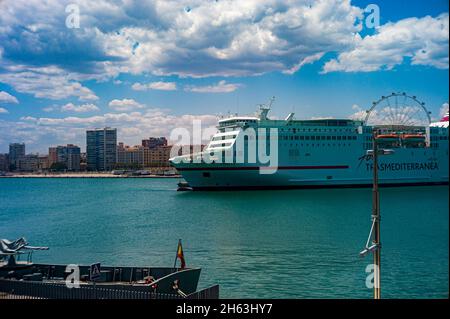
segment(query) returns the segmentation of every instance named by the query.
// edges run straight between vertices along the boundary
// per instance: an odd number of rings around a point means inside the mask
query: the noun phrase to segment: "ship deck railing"
[[[171,294],[137,290],[123,289],[119,287],[109,288],[102,287],[102,285],[80,285],[78,288],[74,287],[70,288],[64,283],[49,282],[27,281],[18,280],[0,279],[0,299],[159,299],[219,299],[219,286],[215,285],[189,294],[186,298],[176,293]]]

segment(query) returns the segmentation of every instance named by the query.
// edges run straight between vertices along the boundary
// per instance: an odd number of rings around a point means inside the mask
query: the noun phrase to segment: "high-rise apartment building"
[[[9,158],[8,154],[0,154],[0,172],[5,171],[9,171]]]
[[[117,129],[110,128],[106,127],[107,128],[100,129],[88,130],[86,133],[86,149],[87,169],[93,171],[103,171],[112,170],[116,164],[117,156]]]
[[[57,149],[57,147],[49,147],[48,156],[48,166],[50,167],[54,164],[58,162]]]
[[[23,143],[11,143],[9,146],[9,161],[12,166],[16,168],[17,164],[18,159],[24,156],[25,156],[25,144]]]
[[[65,146],[60,146],[56,147],[57,158],[57,162],[65,164],[67,170],[72,171],[79,171],[80,169],[80,148],[77,146],[72,144],[68,144]]]

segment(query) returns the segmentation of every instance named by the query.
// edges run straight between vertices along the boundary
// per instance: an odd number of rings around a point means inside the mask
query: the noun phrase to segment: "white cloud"
[[[319,52],[319,53],[309,56],[305,58],[291,68],[282,72],[285,74],[293,74],[303,67],[303,66],[307,64],[311,64],[319,60],[323,57],[324,53],[325,52]]]
[[[72,97],[77,97],[81,101],[90,101],[99,99],[95,93],[75,80],[75,74],[69,74],[63,70],[57,67],[46,67],[32,68],[20,65],[10,66],[5,68],[6,72],[0,74],[0,82],[11,85],[17,92],[32,94],[38,98],[46,98],[56,100]]]
[[[144,107],[144,105],[139,103],[133,99],[126,99],[126,98],[121,100],[117,99],[111,100],[108,105],[108,106],[114,110],[119,111],[128,111],[136,109],[139,109]]]
[[[89,103],[80,105],[75,105],[72,103],[68,103],[61,107],[61,111],[66,112],[75,112],[80,113],[97,111],[100,109],[95,105]]]
[[[440,109],[440,112],[439,113],[441,118],[445,116],[447,113],[448,115],[449,109],[449,104],[450,103],[447,102],[443,103]]]
[[[55,111],[59,109],[57,105],[53,105],[45,107],[42,110],[45,112],[51,112]]]
[[[145,84],[138,83],[135,83],[132,85],[132,89],[136,91],[144,91],[148,89],[147,85]]]
[[[177,87],[175,82],[167,82],[159,81],[157,82],[151,82],[146,84],[136,83],[132,84],[132,89],[138,91],[144,91],[150,89],[155,90],[172,91],[177,90]]]
[[[213,1],[195,0],[113,1],[99,0],[94,2],[86,0],[77,1],[81,14],[81,28],[75,30],[67,29],[61,21],[61,13],[68,1],[46,1],[30,0],[25,3],[21,1],[4,2],[0,11],[0,45],[3,57],[16,64],[29,64],[35,67],[56,66],[80,77],[91,78],[113,77],[120,73],[191,76],[192,77],[255,75],[273,71],[293,72],[309,61],[315,61],[319,53],[344,50],[353,40],[353,34],[361,29],[362,9],[352,5],[350,0],[308,0],[288,1],[266,0],[235,0]]]
[[[46,150],[49,144],[59,144],[74,143],[84,148],[86,135],[85,131],[90,128],[110,126],[118,129],[118,140],[119,140],[131,145],[140,144],[141,139],[150,136],[164,136],[169,137],[172,129],[181,127],[192,131],[193,120],[200,120],[204,128],[214,126],[217,122],[217,116],[208,114],[202,115],[193,115],[189,114],[181,115],[175,115],[164,109],[147,109],[141,112],[119,113],[109,113],[87,117],[71,116],[58,118],[25,116],[16,122],[9,122],[0,120],[0,131],[6,132],[0,136],[0,146],[7,147],[8,142],[14,140],[23,140],[32,151],[41,151]]]
[[[204,86],[187,86],[185,87],[185,91],[198,93],[228,93],[233,92],[243,85],[235,83],[227,83],[226,81],[222,80],[216,84]]]
[[[355,105],[352,105],[352,110],[355,112],[349,116],[349,119],[361,121],[365,119],[367,115],[367,114],[366,110],[365,110],[358,105],[357,104],[353,104]]]
[[[449,58],[448,54],[449,46],[449,17],[448,13],[444,13],[435,18],[428,16],[421,18],[407,18],[394,23],[388,23],[379,27],[374,35],[369,35],[363,38],[357,35],[353,47],[339,54],[337,58],[329,61],[324,65],[323,72],[325,73],[337,71],[352,72],[370,72],[384,69],[389,70],[404,62],[407,57],[412,65],[426,65],[441,69],[448,69],[449,63]]]
[[[8,110],[2,107],[0,107],[0,114],[7,114],[10,112]]]
[[[0,91],[0,102],[7,103],[13,103],[17,104],[19,103],[17,98],[9,93],[4,91]]]
[[[361,38],[358,34],[362,28],[363,9],[353,5],[350,0],[308,0],[288,1],[266,0],[226,0],[214,1],[194,0],[114,1],[98,0],[94,2],[86,0],[77,1],[82,14],[80,30],[67,29],[61,21],[61,14],[69,1],[46,1],[31,0],[2,2],[0,13],[0,82],[9,84],[20,91],[51,99],[78,97],[81,102],[97,100],[95,93],[81,84],[85,80],[104,80],[114,78],[120,74],[151,74],[160,76],[175,75],[183,77],[234,76],[258,75],[275,71],[293,74],[307,64],[319,61],[327,53],[337,53],[339,57],[325,63],[324,72],[341,71],[350,72],[389,69],[408,59],[415,65],[427,65],[438,68],[448,68],[448,13],[438,17],[410,18],[381,26],[374,35]],[[154,82],[154,84],[135,84],[134,89],[176,89],[172,82]],[[43,68],[51,68],[62,72],[44,73]],[[11,70],[11,65],[21,65],[23,69]]]

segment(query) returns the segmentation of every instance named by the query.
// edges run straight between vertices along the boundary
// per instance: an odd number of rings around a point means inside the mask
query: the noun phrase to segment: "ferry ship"
[[[292,112],[283,120],[269,119],[268,114],[270,106],[263,105],[256,116],[233,116],[219,120],[216,133],[203,151],[171,158],[170,162],[185,179],[184,189],[203,190],[319,188],[330,187],[372,187],[373,164],[365,155],[372,149],[374,135],[381,148],[392,150],[392,155],[379,156],[379,185],[384,186],[447,185],[449,180],[448,125],[448,114],[438,122],[423,126],[399,124],[379,125],[370,125],[368,120],[336,119],[332,118],[326,119],[296,120]],[[278,153],[277,168],[260,161],[249,161],[249,156],[239,163],[235,160],[241,151],[236,149],[238,144],[244,145],[244,153],[249,150],[251,140],[245,132],[249,129],[256,131],[256,140],[267,137],[267,151],[270,152],[270,137],[260,135],[261,127],[268,135],[271,129],[276,129],[278,133],[276,140]],[[265,174],[264,169],[274,169],[273,173]],[[227,156],[234,158],[233,162],[223,160]]]

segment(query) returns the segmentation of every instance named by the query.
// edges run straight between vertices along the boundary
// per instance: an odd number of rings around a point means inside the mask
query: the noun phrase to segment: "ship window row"
[[[229,142],[227,143],[221,143],[212,145],[212,147],[227,147],[232,145],[234,143]]]
[[[292,136],[281,136],[280,139],[283,140],[357,140],[357,136],[328,136],[330,135],[324,136],[326,135],[320,136],[297,136],[299,135],[294,136],[290,135]]]
[[[328,146],[329,147],[342,147],[351,146],[351,144],[340,143],[322,144],[312,144],[306,143],[308,144],[294,144],[286,145],[284,146],[295,147],[320,147],[320,146],[324,147]],[[239,156],[243,156],[244,153],[241,151],[236,152],[236,150],[230,151],[232,150],[216,150],[216,152],[221,152],[219,153],[224,154],[227,156],[232,156],[236,157],[236,154],[239,154]],[[289,149],[288,152],[289,156],[299,156],[301,150],[297,149]],[[305,156],[310,156],[310,154],[306,152]],[[217,153],[214,155],[218,155]],[[215,150],[210,150],[213,151]]]
[[[236,135],[230,135],[228,136],[219,136],[213,137],[212,141],[215,141],[229,139],[235,139],[236,137]]]
[[[281,132],[290,132],[294,133],[301,132],[352,132],[357,133],[357,129],[351,128],[341,129],[343,128],[338,129],[336,128],[332,129],[318,128],[301,128],[303,129],[297,128],[293,128],[285,129],[281,128]]]
[[[313,144],[305,143],[307,144],[295,144],[285,145],[283,146],[296,147],[327,147],[325,146],[332,147],[344,147],[348,146],[351,147],[351,143],[337,143],[321,144],[319,143],[315,144],[311,143]],[[233,148],[232,152],[231,150],[216,150],[216,152],[219,152],[226,155],[227,156],[232,156],[236,157],[237,152],[241,157],[244,153],[241,151],[236,152]],[[288,152],[289,156],[299,156],[300,152],[299,149],[289,149]],[[364,144],[364,148],[367,149],[371,149],[372,144]],[[310,156],[310,154],[306,152],[305,156]],[[215,150],[210,150],[213,151]]]
[[[430,141],[446,140],[448,140],[448,136],[430,136]]]
[[[349,142],[348,144],[344,143],[327,143],[329,144],[322,143],[324,144],[316,143],[317,144],[312,143],[308,143],[304,144],[302,143],[300,144],[290,144],[288,145],[284,144],[285,148],[286,146],[293,147],[333,147],[342,147],[351,146],[351,144]]]

